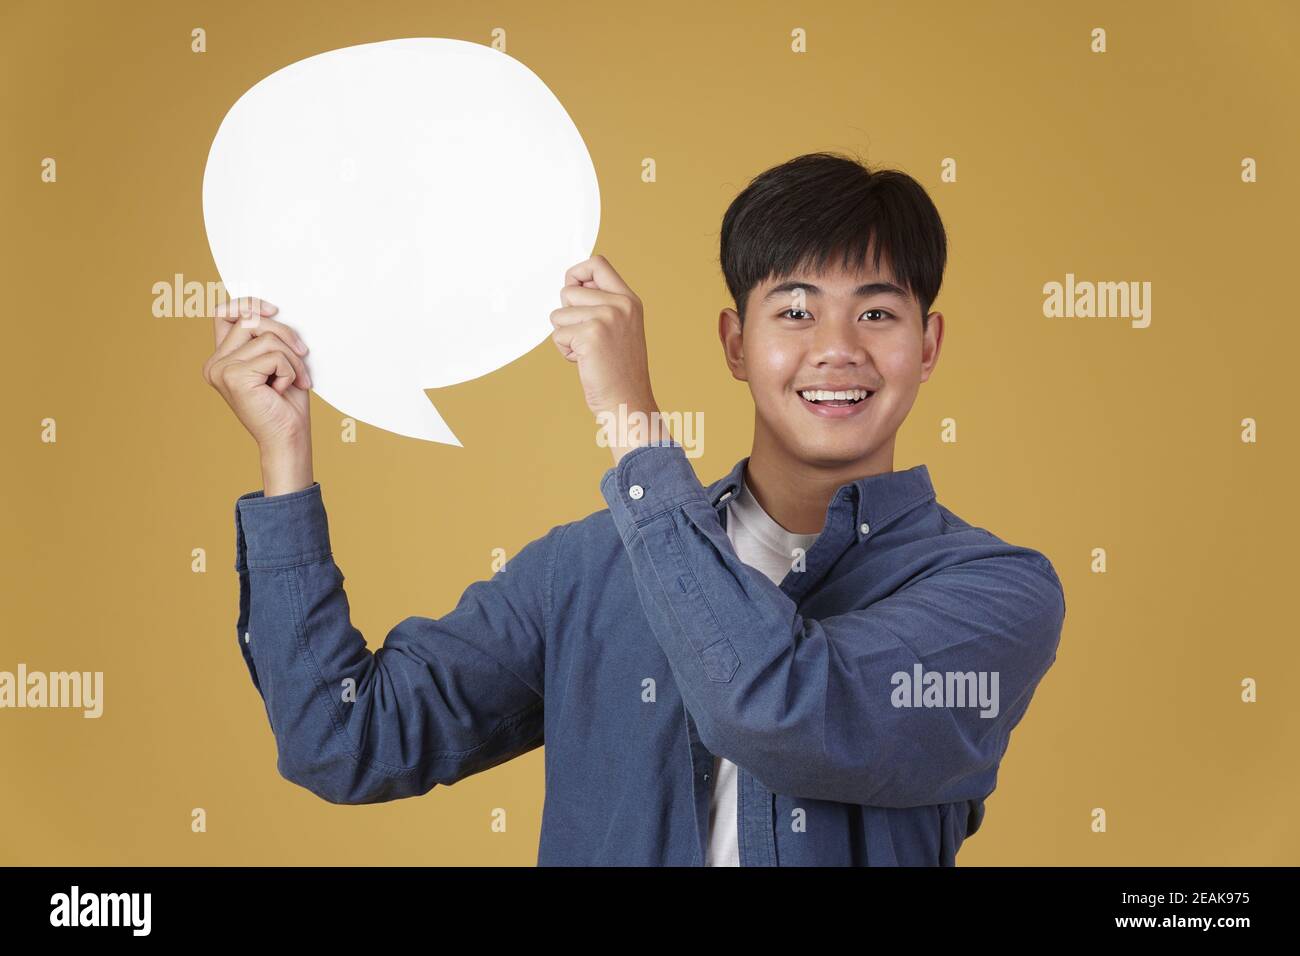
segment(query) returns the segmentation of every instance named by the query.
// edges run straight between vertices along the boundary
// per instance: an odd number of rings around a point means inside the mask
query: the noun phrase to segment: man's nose
[[[853,319],[837,316],[828,321],[819,323],[815,326],[812,359],[818,364],[864,364],[867,358],[867,351]]]

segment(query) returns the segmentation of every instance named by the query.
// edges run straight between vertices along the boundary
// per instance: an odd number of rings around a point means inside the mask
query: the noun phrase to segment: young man
[[[721,264],[737,308],[721,310],[719,332],[728,368],[754,395],[753,452],[708,486],[699,483],[680,445],[659,428],[613,448],[614,465],[599,480],[608,508],[560,526],[522,548],[504,570],[467,588],[456,607],[442,618],[407,617],[373,654],[351,622],[341,573],[332,556],[321,486],[312,479],[304,344],[264,306],[253,329],[219,316],[216,350],[204,370],[260,444],[265,491],[243,494],[236,507],[240,648],[277,738],[279,773],[333,803],[379,802],[427,793],[545,744],[546,787],[539,865],[952,865],[961,842],[978,828],[1011,733],[1056,654],[1066,606],[1059,578],[1044,555],[973,527],[937,503],[927,467],[893,471],[895,435],[939,358],[944,316],[929,311],[941,284],[947,245],[940,217],[921,186],[907,176],[821,152],[796,158],[759,176],[732,202],[721,227]],[[570,268],[553,318],[555,345],[577,368],[589,407],[595,414],[655,413],[639,298],[600,256]]]

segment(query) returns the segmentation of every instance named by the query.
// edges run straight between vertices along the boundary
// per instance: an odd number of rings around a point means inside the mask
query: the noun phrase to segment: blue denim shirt
[[[544,745],[545,793],[538,865],[703,865],[715,754],[738,765],[738,837],[741,865],[953,865],[960,843],[978,828],[1010,736],[1056,654],[1065,612],[1062,584],[1046,557],[971,526],[937,503],[926,465],[865,477],[837,488],[820,535],[779,586],[738,559],[725,531],[726,499],[740,488],[748,458],[705,488],[676,441],[632,449],[599,482],[608,508],[559,526],[528,544],[489,579],[469,584],[455,608],[439,619],[411,616],[396,624],[373,654],[351,622],[343,575],[332,555],[320,484],[285,495],[245,494],[236,502],[239,646],[276,738],[279,774],[335,804],[375,803],[424,794]],[[928,674],[997,674],[997,708],[959,705]]]

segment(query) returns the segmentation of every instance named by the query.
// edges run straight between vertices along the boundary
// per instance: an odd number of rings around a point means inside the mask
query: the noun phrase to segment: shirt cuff
[[[694,501],[708,502],[707,494],[685,454],[684,446],[675,440],[636,447],[625,454],[616,465],[605,472],[600,482],[600,490],[608,505],[621,537],[625,542],[636,528],[657,515]]]
[[[263,569],[289,567],[321,560],[331,555],[328,525],[319,482],[314,482],[309,488],[267,498],[262,490],[247,493],[237,498],[235,517],[237,534],[235,571],[242,573],[250,568]]]

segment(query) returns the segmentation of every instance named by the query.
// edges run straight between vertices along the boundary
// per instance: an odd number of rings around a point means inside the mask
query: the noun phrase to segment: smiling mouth
[[[825,390],[809,389],[798,393],[805,403],[817,406],[832,407],[851,407],[869,399],[875,392],[859,389],[832,392]]]

